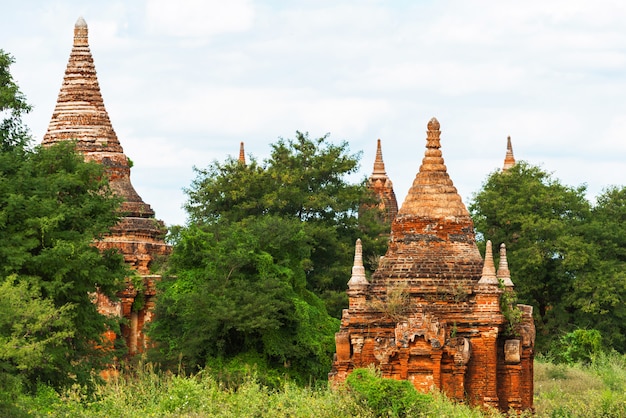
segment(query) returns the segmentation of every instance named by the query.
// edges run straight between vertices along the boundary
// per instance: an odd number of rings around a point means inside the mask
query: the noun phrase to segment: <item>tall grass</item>
[[[263,381],[251,373],[236,381],[220,382],[218,375],[207,371],[191,376],[185,376],[156,371],[149,365],[140,365],[131,373],[124,373],[104,384],[96,385],[96,393],[88,395],[80,386],[73,387],[60,394],[42,384],[35,395],[17,395],[13,403],[0,411],[10,412],[9,416],[62,417],[217,417],[320,417],[351,417],[404,416],[396,409],[381,409],[377,398],[368,399],[368,393],[347,387],[332,390],[325,385],[317,387],[300,387],[286,380],[277,389],[258,383]],[[626,417],[626,357],[616,354],[594,356],[590,364],[561,365],[539,358],[535,363],[535,408],[537,417]],[[483,410],[452,402],[439,393],[418,396],[419,408],[405,408],[405,416],[426,417],[503,417],[498,412]],[[391,387],[391,393],[402,393],[403,397],[412,396]]]
[[[607,417],[626,417],[626,359],[625,355],[600,353],[593,358],[590,364],[581,364],[565,365],[539,360],[535,361],[535,394],[534,403],[538,417],[566,417],[570,418]]]

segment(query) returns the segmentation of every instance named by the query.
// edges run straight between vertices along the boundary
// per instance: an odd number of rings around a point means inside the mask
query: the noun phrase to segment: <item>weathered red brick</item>
[[[359,274],[348,282],[349,308],[344,311],[340,330],[336,337],[337,356],[329,377],[335,383],[342,382],[353,369],[370,365],[378,367],[384,377],[409,380],[418,390],[427,391],[434,387],[441,389],[451,398],[477,405],[493,406],[507,412],[509,408],[520,410],[532,408],[532,365],[534,345],[534,326],[532,320],[532,307],[523,307],[523,321],[519,328],[523,339],[518,343],[507,343],[506,322],[500,307],[500,296],[504,291],[512,291],[505,251],[502,247],[500,268],[496,274],[489,242],[487,257],[483,260],[476,245],[473,224],[468,212],[448,175],[440,149],[439,122],[433,118],[428,125],[426,152],[422,164],[405,201],[393,221],[388,250],[369,282]],[[499,288],[499,279],[506,283],[506,290]],[[505,352],[505,344],[509,349],[509,356]]]

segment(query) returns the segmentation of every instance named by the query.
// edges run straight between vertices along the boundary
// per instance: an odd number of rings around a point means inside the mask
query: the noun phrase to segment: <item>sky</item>
[[[34,109],[25,119],[37,144],[43,139],[54,108],[72,46],[74,24],[81,15],[89,26],[89,42],[107,112],[126,154],[134,163],[130,178],[136,190],[167,225],[186,223],[184,191],[195,177],[193,167],[204,168],[215,161],[238,156],[240,141],[244,142],[247,156],[263,161],[278,138],[294,138],[297,130],[318,138],[329,132],[331,142],[348,141],[351,153],[361,153],[360,171],[350,179],[355,182],[371,175],[376,149],[376,139],[380,138],[387,173],[402,204],[423,159],[427,124],[432,116],[440,121],[442,152],[450,175],[466,205],[491,172],[503,166],[507,136],[511,136],[515,158],[540,166],[565,184],[573,187],[585,184],[590,202],[607,187],[626,185],[626,5],[625,1],[532,0],[469,1],[269,0],[22,0],[3,4],[0,16],[0,47],[16,59],[10,71]]]

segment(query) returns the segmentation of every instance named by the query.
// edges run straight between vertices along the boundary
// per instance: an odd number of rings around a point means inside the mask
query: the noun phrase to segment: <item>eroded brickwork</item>
[[[101,249],[117,248],[126,261],[140,276],[141,289],[136,289],[129,278],[127,289],[119,294],[120,302],[113,303],[99,294],[96,299],[100,312],[122,316],[128,320],[122,331],[131,354],[143,350],[146,342],[143,332],[144,323],[150,321],[152,309],[154,305],[155,282],[160,277],[150,273],[153,262],[170,254],[170,248],[164,241],[165,228],[163,223],[156,219],[153,209],[142,200],[132,185],[130,179],[130,161],[124,153],[105,108],[97,78],[94,62],[88,44],[88,27],[83,19],[79,17],[74,29],[74,42],[57,102],[49,126],[41,144],[48,145],[67,140],[75,141],[77,149],[89,161],[95,161],[104,165],[112,190],[125,199],[120,209],[124,216],[109,234],[94,244]]]
[[[519,410],[532,408],[532,393],[534,330],[531,307],[521,306],[523,318],[513,334],[507,332],[508,321],[501,308],[502,293],[513,291],[504,247],[501,247],[499,269],[495,269],[490,241],[483,261],[476,245],[472,220],[449,176],[441,153],[439,122],[433,118],[428,124],[426,151],[420,168],[407,197],[393,222],[388,251],[369,282],[366,278],[362,265],[361,245],[358,241],[352,277],[348,283],[349,307],[343,313],[340,331],[336,335],[336,356],[329,378],[335,382],[342,382],[353,369],[370,365],[378,367],[384,377],[410,380],[417,389],[425,392],[435,387],[454,399],[476,405],[492,406],[507,412],[510,407]]]

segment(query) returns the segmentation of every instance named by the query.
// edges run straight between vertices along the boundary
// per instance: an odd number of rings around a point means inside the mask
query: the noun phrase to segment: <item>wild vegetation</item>
[[[170,237],[174,245],[157,301],[156,316],[148,331],[157,348],[151,353],[151,359],[166,367],[177,367],[181,363],[187,372],[195,372],[203,368],[242,362],[253,363],[263,369],[266,383],[285,373],[299,383],[325,379],[330,368],[341,309],[347,305],[345,288],[353,262],[355,240],[361,237],[368,255],[382,255],[386,245],[384,235],[385,225],[374,208],[358,216],[360,203],[370,198],[364,183],[350,185],[345,178],[358,167],[358,156],[349,153],[347,144],[334,145],[325,137],[314,139],[298,131],[294,139],[280,140],[273,145],[270,157],[262,165],[253,159],[247,165],[231,158],[223,163],[215,162],[206,169],[196,169],[197,177],[187,191],[189,197],[186,207],[189,217],[187,225],[175,229]]]
[[[231,370],[229,378],[208,369],[190,376],[156,371],[149,365],[140,365],[132,372],[125,372],[108,383],[96,382],[92,393],[77,384],[59,393],[47,385],[39,385],[35,393],[16,396],[11,403],[0,406],[0,415],[16,417],[26,416],[41,417],[242,417],[381,417],[505,417],[494,410],[487,411],[452,402],[438,392],[423,394],[416,392],[408,382],[380,379],[374,369],[361,369],[354,373],[345,386],[332,389],[325,384],[300,386],[287,379],[272,388],[262,384],[254,368]],[[564,364],[541,358],[535,362],[535,416],[528,413],[522,416],[579,418],[598,417],[617,418],[626,416],[626,359],[622,354],[597,354],[591,363]]]

